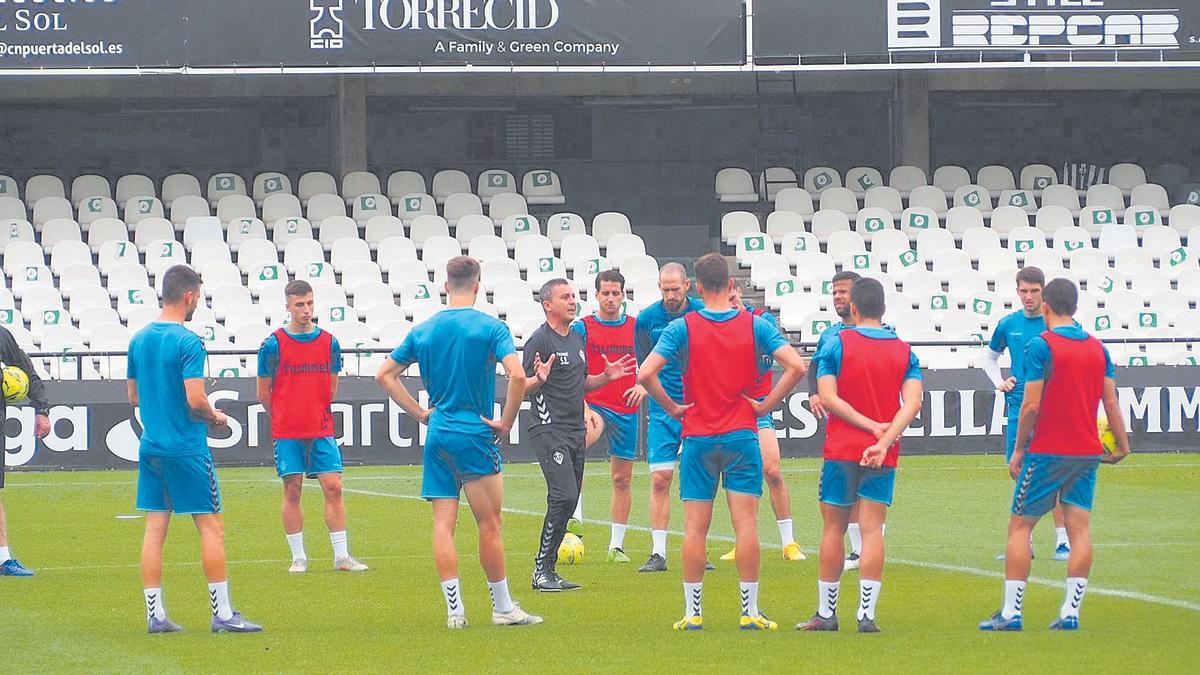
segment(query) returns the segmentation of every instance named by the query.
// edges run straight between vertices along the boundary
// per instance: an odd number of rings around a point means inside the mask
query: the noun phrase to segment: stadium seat
[[[424,215],[438,215],[435,201],[433,197],[427,194],[409,193],[400,200],[397,214],[406,225],[410,225],[417,218]]]
[[[528,215],[529,208],[524,197],[515,193],[501,193],[494,196],[488,207],[488,214],[495,224],[499,225],[510,217]]]
[[[1036,198],[1031,191],[1023,190],[1005,190],[999,193],[998,207],[1006,206],[1020,209],[1024,211],[1028,214],[1036,214],[1038,207]]]
[[[148,196],[132,197],[124,202],[124,206],[122,212],[126,223],[132,225],[147,218],[163,218],[165,214],[164,206],[157,198]]]
[[[546,222],[546,235],[557,245],[567,237],[576,234],[586,234],[586,222],[577,214],[564,212],[551,215]]]
[[[20,189],[16,180],[10,176],[6,175],[0,174],[0,198],[10,198],[19,200],[20,196]]]
[[[863,276],[870,276],[875,277],[877,273],[882,272],[882,266],[880,260],[868,251],[864,249],[848,251],[842,259],[841,265],[843,270],[848,270],[856,272]]]
[[[376,254],[376,259],[380,261],[390,261],[411,259],[414,260],[418,258],[418,254],[415,242],[408,238],[404,237],[388,237],[380,241]]]
[[[1007,166],[993,165],[987,165],[978,170],[976,183],[991,193],[998,193],[1007,190],[1016,190],[1016,184],[1013,172]]]
[[[246,185],[242,176],[231,173],[218,173],[211,176],[208,182],[206,193],[207,198],[211,207],[216,207],[222,198],[229,195],[248,195]]]
[[[1171,291],[1171,279],[1163,270],[1152,268],[1135,268],[1127,273],[1133,292],[1140,294],[1144,299],[1164,291]]]
[[[125,263],[114,266],[109,270],[106,287],[111,297],[116,298],[126,291],[133,289],[149,288],[151,286],[149,282],[148,269],[153,261],[159,258],[152,259],[148,258],[146,267],[135,263]],[[182,255],[182,247],[176,242],[172,242],[174,250],[179,252],[178,264],[185,264],[185,260]],[[151,250],[159,251],[160,247],[152,245]],[[166,269],[165,265],[162,269]]]
[[[936,186],[925,185],[916,187],[909,195],[909,202],[910,208],[917,208],[931,211],[935,214],[935,218],[941,218],[946,216],[948,209],[946,194],[942,189]]]
[[[290,279],[285,267],[277,262],[264,261],[253,263],[249,268],[247,275],[247,287],[254,296],[261,296],[266,288],[270,286],[279,286],[286,285]]]
[[[484,204],[488,205],[496,195],[506,193],[516,193],[518,189],[515,177],[508,171],[501,169],[488,169],[479,174],[476,185],[476,193]]]
[[[102,274],[108,275],[111,269],[118,264],[127,263],[139,264],[138,252],[137,247],[127,242],[115,241],[109,241],[102,245],[97,256],[98,260],[97,264]]]
[[[911,206],[900,215],[900,230],[913,241],[923,232],[932,229],[937,229],[941,227],[937,212],[933,208],[918,206]]]
[[[981,250],[978,255],[978,270],[990,281],[995,282],[1001,278],[1007,278],[1010,272],[1015,273],[1019,267],[1017,259],[1012,250],[992,247]],[[996,288],[1001,288],[1000,284],[996,283]]]
[[[554,171],[543,169],[536,169],[525,173],[522,179],[521,191],[530,205],[557,205],[564,204],[566,200],[564,195],[560,177]]]
[[[603,247],[607,246],[612,237],[623,234],[632,234],[632,229],[628,216],[620,212],[604,212],[596,215],[592,220],[592,234]]]
[[[264,207],[268,198],[280,195],[294,196],[290,180],[285,174],[271,171],[257,174],[253,181],[252,195],[256,204],[260,207]],[[299,202],[297,198],[296,203],[299,209]]]
[[[79,225],[73,219],[55,218],[47,221],[42,225],[42,231],[41,242],[44,249],[51,249],[59,242],[69,241],[82,242],[82,235]]]
[[[742,235],[750,233],[762,233],[761,225],[756,215],[746,211],[733,211],[723,215],[721,221],[721,237],[726,246],[733,246]]]
[[[945,194],[952,194],[960,187],[971,184],[971,178],[969,172],[964,167],[951,165],[936,167],[933,176],[933,185],[939,187]]]
[[[1178,232],[1172,228],[1160,225],[1152,225],[1141,230],[1141,247],[1151,253],[1158,260],[1171,251],[1182,247],[1182,241]]]
[[[804,189],[811,194],[818,195],[828,188],[835,187],[842,187],[841,177],[838,171],[831,167],[812,167],[805,172],[804,179]]]
[[[391,173],[388,178],[387,185],[387,195],[394,204],[399,205],[405,196],[415,194],[428,194],[428,189],[423,176],[418,172],[407,170],[400,170]]]
[[[171,202],[171,221],[180,231],[190,217],[206,217],[211,215],[209,202],[202,197],[191,195],[181,195]],[[252,207],[247,215],[251,217],[255,217]]]
[[[804,328],[806,318],[821,311],[820,303],[814,295],[810,294],[797,293],[784,297],[781,301],[778,316],[780,327],[787,332],[801,332]]]
[[[27,215],[24,202],[14,197],[8,196],[0,196],[0,220],[8,220],[12,219],[19,220],[25,220]]]
[[[776,244],[781,243],[788,234],[805,231],[803,217],[793,211],[775,211],[768,214],[766,222],[766,233]]]
[[[404,223],[397,217],[390,215],[374,216],[366,222],[364,238],[372,249],[376,249],[383,240],[389,237],[405,237]]]
[[[185,224],[182,239],[184,247],[190,250],[197,241],[209,239],[224,242],[224,234],[221,221],[215,217],[192,217]]]
[[[788,167],[768,167],[759,174],[759,193],[760,197],[774,203],[777,199],[779,192],[786,189],[794,189],[799,187],[799,182],[794,170]]]
[[[797,277],[782,277],[772,280],[767,285],[764,295],[764,302],[772,309],[778,311],[787,299],[803,294],[803,283]]]
[[[811,195],[806,190],[799,188],[785,188],[776,195],[775,206],[775,211],[789,211],[797,213],[806,218],[811,217],[815,211]]]
[[[526,276],[531,286],[539,288],[548,281],[558,278],[566,279],[568,276],[565,264],[561,259],[553,256],[538,258],[532,262]]]
[[[984,227],[983,213],[979,209],[968,206],[955,206],[948,211],[946,219],[946,230],[954,237],[961,237],[967,230]]]
[[[297,185],[297,196],[303,208],[307,206],[312,197],[323,194],[330,195],[338,195],[338,187],[336,179],[329,173],[317,171],[305,172],[300,176]]]
[[[799,258],[801,254],[811,252],[821,253],[819,241],[812,233],[801,230],[790,232],[783,237],[780,248],[780,253],[786,257],[791,263],[795,264]]]
[[[127,327],[121,324],[119,315],[110,306],[88,310],[96,313],[80,319],[80,330],[92,350],[101,351],[108,351],[104,345],[118,344],[123,345],[122,350],[127,346],[133,334]]]
[[[1132,248],[1136,249],[1138,245],[1137,232],[1134,226],[1121,224],[1110,223],[1101,227],[1098,248],[1111,257],[1127,249]]]
[[[1121,221],[1124,224],[1134,226],[1140,230],[1147,227],[1156,226],[1161,225],[1161,217],[1157,209],[1153,207],[1142,205],[1133,205],[1125,209]]]
[[[889,275],[902,283],[906,277],[913,273],[926,271],[925,261],[915,249],[904,248],[891,251],[887,256],[887,271]]]
[[[195,241],[190,251],[190,265],[196,270],[203,272],[208,265],[216,263],[227,264],[232,262],[232,256],[229,246],[223,241],[219,239],[204,239]]]
[[[287,243],[284,249],[283,263],[290,273],[295,274],[313,262],[324,262],[324,250],[321,244],[313,239],[293,239]]]
[[[592,236],[585,234],[571,234],[561,240],[560,255],[566,261],[568,269],[574,270],[575,261],[586,258],[588,259],[601,257],[599,244]]]
[[[1200,226],[1200,206],[1193,204],[1180,204],[1171,208],[1168,215],[1168,224],[1173,228],[1180,232],[1190,232],[1195,228]]]
[[[166,271],[169,267],[179,264],[187,264],[185,247],[177,241],[166,239],[161,239],[149,243],[146,248],[145,261],[145,270],[152,275],[157,276]],[[110,282],[113,273],[110,272]]]
[[[181,173],[175,173],[165,177],[163,181],[161,199],[169,207],[173,207],[174,202],[182,196],[203,197],[200,184],[197,178],[191,174]],[[155,194],[151,192],[146,194]]]
[[[356,264],[346,268],[342,275],[341,284],[349,296],[356,297],[359,290],[370,285],[383,286],[382,272],[376,263],[368,261],[361,261]],[[390,289],[388,293],[390,299]]]
[[[869,189],[865,196],[864,206],[867,208],[877,208],[888,211],[893,218],[900,215],[904,209],[903,202],[900,193],[892,187],[884,186],[879,186]]]
[[[1087,189],[1086,206],[1097,206],[1111,209],[1116,212],[1122,212],[1125,208],[1125,202],[1122,190],[1117,186],[1110,184],[1096,184],[1091,186]]]
[[[1088,232],[1094,236],[1098,236],[1104,227],[1117,222],[1116,212],[1108,207],[1098,206],[1088,206],[1081,210],[1078,221],[1080,227],[1085,228]]]
[[[472,183],[468,176],[460,170],[451,169],[439,171],[434,175],[432,182],[432,194],[438,204],[443,204],[450,195],[458,193],[472,193]]]
[[[374,173],[365,171],[348,172],[343,178],[341,194],[346,204],[351,204],[360,197],[364,195],[377,195],[383,192],[379,178]]]
[[[85,200],[95,197],[101,197],[111,200],[112,195],[111,186],[107,178],[97,175],[85,175],[77,176],[72,182],[71,189],[71,203],[79,205]]]
[[[22,219],[10,219],[8,220],[0,220],[0,255],[4,252],[10,242],[18,241],[35,242],[35,235],[33,227],[29,221]]]
[[[754,185],[754,181],[749,171],[742,168],[728,167],[719,170],[716,175],[715,184],[715,196],[721,203],[752,203],[759,201],[759,195]]]
[[[534,290],[530,284],[522,279],[501,279],[494,284],[493,303],[499,309],[501,314],[507,314],[508,308],[518,303],[528,302],[533,298]]]
[[[55,275],[61,275],[65,268],[74,265],[92,265],[91,248],[84,242],[71,238],[63,238],[53,242],[49,242],[44,239],[42,244],[43,250],[50,249],[49,266]]]
[[[897,230],[889,228],[871,233],[865,237],[870,244],[870,250],[877,258],[886,259],[892,252],[909,250],[909,240],[907,235]]]
[[[101,218],[118,218],[120,214],[117,205],[112,199],[107,197],[94,196],[85,198],[79,203],[78,214],[78,221],[85,231],[91,223]]]
[[[24,191],[26,204],[33,204],[44,197],[57,197],[65,199],[67,195],[62,181],[59,177],[52,175],[36,175],[29,178],[26,182]]]
[[[814,292],[822,290],[824,285],[837,271],[834,259],[829,255],[818,250],[807,252],[797,252],[788,257],[789,263],[795,260],[795,276],[801,280],[805,286]]]
[[[991,194],[987,188],[977,184],[969,184],[960,187],[955,191],[953,201],[955,206],[965,206],[979,210],[982,214],[989,215],[993,209],[993,204]]]
[[[30,241],[12,241],[7,246],[3,260],[4,272],[11,278],[15,278],[24,272],[27,267],[31,266],[42,265],[46,262],[43,248],[37,243]]]
[[[1124,195],[1130,195],[1134,187],[1147,183],[1145,171],[1140,165],[1132,163],[1120,163],[1112,165],[1108,173],[1108,180],[1111,185],[1121,190]]]
[[[381,216],[392,216],[391,203],[386,196],[376,193],[370,193],[357,196],[351,203],[351,215],[355,221],[361,224],[368,222],[373,218]]]
[[[890,173],[887,184],[898,191],[903,197],[908,197],[912,191],[919,187],[928,186],[928,180],[924,170],[915,166],[901,165],[893,168]]]
[[[90,251],[87,263],[70,264],[63,267],[58,271],[59,277],[58,287],[63,297],[69,299],[77,291],[84,288],[101,288],[101,281],[98,269],[90,263]]]
[[[347,216],[346,203],[339,195],[324,194],[313,196],[308,203],[306,211],[306,217],[312,223],[320,223],[329,218]],[[264,218],[268,214],[264,206]],[[288,215],[299,215],[289,213]]]
[[[837,210],[830,210],[822,209],[814,214],[810,226],[810,230],[821,242],[825,242],[833,235],[840,232],[850,232],[851,228],[848,215],[844,212]]]
[[[500,237],[490,233],[485,233],[474,237],[469,240],[466,252],[470,257],[474,258],[482,263],[489,260],[499,258],[508,259],[509,255],[507,243]],[[461,231],[463,221],[460,221],[459,230]],[[588,235],[578,235],[584,237]],[[490,227],[490,220],[488,226]]]
[[[1126,289],[1125,275],[1119,271],[1111,268],[1100,268],[1089,271],[1081,277],[1084,281],[1085,291],[1098,301],[1103,301],[1107,295],[1118,290]]]
[[[1018,253],[1018,258],[1022,258],[1022,266],[1030,266],[1037,267],[1045,272],[1048,280],[1058,277],[1065,277],[1077,282],[1075,273],[1065,270],[1063,263],[1063,258],[1060,252],[1047,247],[1042,246],[1036,245],[1022,254]]]
[[[954,235],[944,229],[930,229],[918,233],[916,241],[916,247],[921,256],[928,260],[932,260],[933,256],[944,250],[951,250],[956,249]]]
[[[430,275],[427,265],[422,261],[413,258],[411,259],[400,259],[392,261],[387,268],[389,285],[393,291],[399,292],[407,283],[415,281],[429,281]]]
[[[578,259],[567,263],[573,271],[571,279],[577,286],[584,297],[590,297],[594,288],[595,277],[602,271],[612,269],[611,263],[605,257],[589,257]],[[502,265],[494,266],[491,272],[493,282],[498,278],[519,278],[519,270],[513,260],[511,266],[505,261],[489,261],[495,263],[502,263]],[[516,272],[516,277],[512,277],[514,268]],[[502,274],[507,276],[498,277]]]
[[[1043,189],[1041,193],[1041,202],[1042,208],[1049,206],[1058,206],[1066,209],[1074,216],[1080,213],[1081,207],[1078,191],[1070,185],[1058,184],[1052,184]]]
[[[983,251],[1001,247],[1002,241],[998,233],[990,228],[976,227],[965,231],[962,236],[961,249],[971,260],[979,259]]]
[[[264,239],[251,239],[243,242],[237,250],[237,263],[243,273],[249,274],[254,265],[260,263],[279,263],[278,251],[274,243]]]
[[[549,238],[539,234],[530,234],[517,239],[515,243],[514,257],[523,271],[532,268],[538,259],[554,257],[553,245]],[[614,266],[619,266],[619,262],[613,261]]]
[[[831,232],[827,240],[826,251],[831,258],[840,262],[848,255],[853,252],[866,250],[865,238],[860,233],[845,230]]]
[[[223,223],[229,223],[242,218],[255,218],[257,214],[255,203],[250,197],[243,195],[230,195],[221,199],[216,208],[216,217]],[[296,213],[289,212],[282,214],[275,212],[269,212],[264,209],[264,217],[267,222],[273,222],[281,217],[294,216],[299,216],[298,207]],[[285,200],[288,196],[282,196]]]
[[[932,271],[944,280],[950,280],[956,275],[973,271],[970,258],[965,251],[954,249],[948,249],[936,252],[932,257]]]
[[[246,240],[257,239],[264,240],[268,239],[265,224],[259,218],[240,218],[227,224],[226,237],[226,242],[235,253]]]
[[[434,215],[428,215],[416,218],[412,223],[410,230],[410,237],[419,251],[423,248],[425,241],[432,237],[439,236],[449,236],[449,226],[444,218]]]
[[[857,198],[863,198],[867,192],[873,188],[885,185],[881,174],[877,169],[870,167],[855,167],[848,170],[845,177],[845,184],[847,188],[853,191]]]
[[[302,211],[299,200],[293,194],[282,192],[268,195],[262,205],[262,219],[266,222],[275,222],[281,219],[302,217]],[[247,214],[238,214],[239,217]]]
[[[977,315],[967,310],[950,309],[940,316],[939,331],[944,339],[953,340],[962,340],[969,339],[980,332],[981,323]]]
[[[40,231],[42,225],[48,220],[59,218],[74,220],[75,216],[73,207],[67,199],[60,197],[48,196],[40,199],[33,203],[32,216],[31,221],[35,228]]]
[[[207,294],[211,294],[211,289],[227,285],[242,285],[242,278],[237,266],[230,262],[210,262],[201,267],[193,264],[193,269],[201,269],[203,288]]]
[[[1171,206],[1169,197],[1166,189],[1159,185],[1151,183],[1146,183],[1134,187],[1131,192],[1130,204],[1144,205],[1152,207],[1163,213],[1168,212]]]
[[[977,291],[966,299],[965,306],[967,310],[976,315],[983,326],[992,326],[1007,313],[1003,299],[999,294],[989,291]]]
[[[507,217],[500,225],[500,235],[511,248],[521,238],[534,235],[541,235],[541,225],[536,218],[527,214],[515,214]],[[489,223],[495,223],[489,219]]]
[[[1040,196],[1045,189],[1059,182],[1057,172],[1053,167],[1045,164],[1031,164],[1025,166],[1020,173],[1019,189],[1031,191],[1036,195]]]
[[[858,199],[855,193],[849,189],[838,187],[831,187],[821,192],[820,201],[820,209],[840,211],[848,216],[856,214],[859,210]]]
[[[448,236],[440,235],[430,237],[424,241],[421,258],[431,270],[444,266],[451,259],[462,254],[462,246],[458,240]]]
[[[462,216],[474,214],[479,215],[484,214],[482,203],[479,197],[469,192],[462,192],[449,195],[444,199],[443,216],[450,225],[454,225]]]
[[[152,219],[144,220],[137,224],[134,231],[134,241],[140,252],[145,253],[152,242],[164,240],[174,241],[176,237],[176,229],[172,224],[163,219]]]
[[[621,263],[619,270],[629,284],[644,279],[652,279],[657,283],[659,272],[659,267],[655,258],[644,254],[627,256]]]
[[[1018,226],[1011,230],[1008,235],[1007,244],[1008,248],[1015,252],[1020,259],[1026,254],[1034,249],[1045,249],[1047,245],[1045,233],[1036,228],[1027,226]]]
[[[399,291],[399,305],[410,316],[415,308],[422,305],[442,305],[441,295],[432,282],[422,281],[415,281],[404,284]]]
[[[470,243],[474,238],[482,236],[493,236],[497,233],[495,226],[491,219],[486,216],[480,215],[469,215],[461,218],[458,222],[455,228],[455,238],[464,246]]]
[[[1091,235],[1084,229],[1073,225],[1053,230],[1053,247],[1064,258],[1069,256],[1075,251],[1082,249],[1090,249],[1092,245]]]
[[[358,224],[352,219],[344,215],[328,217],[321,221],[318,230],[318,240],[327,251],[332,250],[334,243],[342,239],[358,239]],[[315,198],[313,204],[318,199],[327,195],[320,195]]]

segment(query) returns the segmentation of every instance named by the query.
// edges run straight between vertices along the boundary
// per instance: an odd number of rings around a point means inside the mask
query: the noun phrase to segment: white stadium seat
[[[560,177],[554,171],[543,169],[537,169],[526,172],[522,178],[521,192],[530,205],[557,205],[564,204],[566,200],[564,195]]]
[[[729,246],[733,246],[740,236],[749,233],[758,233],[762,231],[760,222],[755,214],[745,211],[733,211],[723,215],[721,221],[721,236],[724,243]]]
[[[805,173],[803,186],[805,190],[814,195],[822,193],[825,189],[833,187],[842,187],[841,177],[838,171],[831,167],[818,167],[809,168]]]
[[[728,167],[719,170],[716,175],[715,182],[715,193],[718,200],[723,203],[753,203],[759,201],[759,195],[754,184],[754,180],[749,171],[742,168]]]
[[[337,216],[346,217],[347,213],[345,201],[337,195],[323,194],[313,196],[309,201],[305,211],[306,218],[312,223],[320,223],[329,218]],[[264,218],[268,215],[264,206]],[[299,205],[298,199],[295,204]],[[299,215],[289,213],[288,215]]]
[[[364,195],[377,195],[382,193],[382,186],[378,176],[371,172],[363,171],[357,171],[346,174],[342,181],[342,195],[347,205],[352,204],[355,200]]]
[[[799,181],[794,170],[789,167],[768,167],[759,174],[759,196],[771,202],[776,202],[779,192],[785,189],[794,189],[799,187]]]
[[[580,215],[573,213],[564,212],[554,214],[546,219],[546,235],[557,244],[561,242],[568,236],[579,234],[586,234],[586,224]]]
[[[216,207],[222,198],[229,195],[247,195],[246,183],[241,175],[230,173],[216,173],[211,176],[208,182],[206,193],[210,206]]]
[[[845,176],[845,184],[846,188],[854,192],[856,197],[861,198],[871,189],[877,187],[884,186],[884,182],[881,174],[878,169],[862,166],[864,167],[855,167],[848,170]]]
[[[307,207],[309,201],[313,196],[321,194],[338,195],[338,188],[336,179],[329,173],[317,171],[301,174],[297,184],[297,196],[303,206]]]
[[[998,193],[1007,190],[1016,190],[1016,183],[1012,170],[1005,166],[995,165],[989,165],[980,168],[977,174],[977,178],[976,183],[992,193]]]
[[[256,204],[262,207],[270,197],[282,195],[294,196],[290,180],[284,173],[271,171],[260,173],[254,177],[252,195]],[[295,200],[299,208],[299,199]]]
[[[472,193],[472,185],[468,176],[460,170],[451,169],[439,171],[435,174],[432,181],[432,194],[438,204],[443,204],[450,195],[458,193]]]
[[[959,188],[972,182],[970,175],[966,168],[960,166],[950,165],[938,167],[934,172],[932,184],[938,187],[948,194],[952,194]]]

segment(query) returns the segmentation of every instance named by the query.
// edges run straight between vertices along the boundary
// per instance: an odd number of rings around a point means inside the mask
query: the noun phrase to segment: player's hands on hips
[[[743,397],[750,405],[756,417],[761,417],[771,413],[773,410],[763,405],[763,403],[754,398],[744,395]]]
[[[502,419],[498,420],[495,420],[481,416],[481,420],[496,434],[496,439],[497,443],[508,437],[511,431],[511,426],[504,423]]]
[[[672,402],[672,407],[666,411],[670,415],[676,419],[682,420],[687,410],[693,407],[696,404],[690,403],[685,405]]]
[[[1004,393],[1009,393],[1013,391],[1016,385],[1016,377],[1009,377],[1000,384],[996,389]]]
[[[870,468],[880,468],[886,456],[888,448],[878,442],[865,449],[859,465]]]
[[[1024,451],[1020,450],[1015,450],[1009,464],[1009,470],[1010,476],[1014,481],[1018,479],[1020,475],[1023,462]]]
[[[1114,464],[1118,463],[1128,456],[1130,452],[1128,448],[1122,449],[1118,447],[1115,451],[1109,454],[1105,455],[1101,458],[1101,463],[1110,464]]]
[[[421,409],[418,415],[415,416],[417,421],[422,424],[428,424],[433,412],[436,409],[432,407],[427,409]]]
[[[35,436],[38,438],[45,438],[49,433],[51,428],[48,416],[43,414],[38,414],[35,418]]]
[[[213,426],[223,427],[228,425],[228,416],[220,410],[214,409],[214,414],[212,422]]]
[[[631,407],[639,407],[647,395],[646,389],[640,385],[635,385],[623,393],[623,397],[626,404]]]
[[[819,395],[815,393],[809,396],[810,409],[814,415],[818,420],[828,418],[828,412],[822,403]]]
[[[552,354],[547,361],[542,362],[540,353],[535,353],[534,374],[537,380],[541,383],[545,383],[552,367],[553,363],[556,359]]]
[[[635,374],[637,366],[636,358],[633,355],[627,354],[614,362],[609,360],[606,356],[602,356],[605,365],[604,372],[606,379],[610,382]]]

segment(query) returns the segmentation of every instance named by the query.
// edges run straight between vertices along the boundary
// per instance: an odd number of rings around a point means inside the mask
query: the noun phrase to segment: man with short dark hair
[[[648,466],[651,473],[651,486],[649,509],[652,544],[652,552],[638,572],[662,572],[667,570],[667,537],[670,520],[670,490],[682,442],[680,422],[667,413],[654,399],[648,402],[646,441]],[[651,354],[663,332],[671,322],[705,306],[702,302],[688,295],[691,285],[686,269],[677,262],[663,264],[660,270],[659,287],[662,299],[644,308],[639,312],[635,336],[638,361],[643,362]],[[682,372],[676,362],[668,362],[663,368],[660,379],[668,395],[678,403],[683,399]]]
[[[141,560],[148,633],[171,633],[182,629],[167,618],[161,587],[163,549],[172,513],[192,516],[200,536],[202,565],[208,582],[212,632],[258,632],[263,630],[232,609],[228,588],[220,493],[211,453],[207,443],[207,425],[227,426],[227,416],[210,405],[204,386],[205,347],[200,337],[185,328],[202,299],[200,275],[185,265],[174,265],[164,273],[162,287],[163,310],[158,320],[141,329],[132,339],[128,348],[127,389],[131,405],[140,409],[143,431],[140,442],[137,508],[147,514]]]
[[[622,548],[631,507],[630,486],[633,464],[636,460],[639,431],[638,410],[646,392],[637,382],[633,373],[587,393],[585,401],[598,422],[594,428],[589,426],[585,443],[589,447],[607,433],[611,464],[612,490],[610,539],[607,557],[608,562],[627,563],[631,561]],[[588,375],[602,374],[610,359],[635,355],[636,319],[623,313],[625,278],[616,270],[604,270],[595,277],[595,296],[598,303],[598,312],[571,323],[571,328],[584,337]]]
[[[477,523],[479,559],[486,576],[493,605],[493,625],[530,625],[542,623],[541,617],[528,614],[512,598],[507,580],[502,534],[503,460],[496,445],[509,435],[520,409],[526,381],[510,333],[503,323],[474,308],[480,288],[480,264],[468,256],[457,256],[447,262],[448,307],[415,327],[378,370],[376,380],[392,400],[419,423],[428,425],[423,452],[421,496],[432,504],[432,543],[433,555],[447,611],[447,629],[463,629],[468,626],[459,578],[457,554],[454,539],[460,496],[463,492]],[[422,406],[399,379],[411,363],[419,363],[422,381],[429,394],[429,409]],[[501,361],[508,376],[507,394],[500,420],[492,420],[495,399],[495,365]]]
[[[28,377],[28,398],[35,411],[35,425],[34,434],[36,438],[44,438],[49,434],[50,426],[48,415],[49,405],[46,398],[44,385],[32,362],[7,329],[0,325],[0,369],[11,366],[21,369]],[[2,502],[0,505],[0,576],[27,577],[35,574],[12,556],[7,536],[6,517]],[[4,488],[5,461],[0,452],[0,489]],[[0,395],[0,420],[5,419],[6,399]]]
[[[988,345],[983,349],[982,369],[998,392],[1004,393],[1007,411],[1005,459],[1011,461],[1016,440],[1018,423],[1026,381],[1024,364],[1027,343],[1047,330],[1042,310],[1043,300],[1042,295],[1046,282],[1044,273],[1038,267],[1026,266],[1017,272],[1015,283],[1022,308],[1005,316],[997,322]],[[1067,561],[1070,549],[1061,506],[1051,510],[1056,532],[1056,546],[1053,559],[1057,561]],[[1007,379],[1002,376],[999,360],[1006,349],[1009,353],[1011,362],[1011,374]],[[997,559],[1004,560],[1003,553]]]
[[[705,308],[673,321],[661,335],[653,353],[644,361],[638,380],[669,415],[682,421],[683,448],[680,463],[681,497],[684,502],[685,522],[682,560],[685,603],[685,617],[673,625],[676,630],[702,630],[702,590],[706,561],[705,540],[709,531],[718,485],[724,486],[736,540],[736,563],[740,581],[741,615],[738,627],[743,630],[775,630],[779,626],[758,610],[760,550],[757,528],[758,503],[762,493],[763,472],[757,433],[757,420],[777,407],[805,373],[804,361],[771,323],[730,305],[733,281],[725,258],[714,252],[698,259],[694,267]],[[784,373],[762,402],[752,397],[763,355],[769,355],[784,367]],[[658,375],[669,361],[676,361],[682,374],[683,403],[675,401],[666,391]]]
[[[342,366],[341,349],[336,337],[313,324],[314,300],[313,288],[306,280],[294,280],[284,288],[286,309],[290,317],[288,325],[277,330],[264,340],[258,354],[257,395],[270,419],[277,473],[284,483],[282,516],[285,533],[292,557],[289,573],[307,572],[307,560],[303,540],[303,515],[301,504],[304,477],[317,479],[324,494],[326,524],[329,530],[335,571],[364,572],[369,568],[351,557],[348,549],[345,509],[342,488],[342,459],[335,435],[331,406],[338,388],[338,375]]]
[[[574,288],[563,278],[548,280],[540,289],[539,296],[547,320],[526,339],[523,362],[526,379],[526,393],[532,405],[525,430],[537,456],[547,483],[547,509],[535,558],[531,586],[535,591],[550,592],[577,590],[581,586],[565,580],[556,572],[557,552],[565,534],[568,521],[578,502],[583,478],[585,455],[584,400],[586,391],[594,390],[635,373],[637,360],[631,355],[625,355],[614,361],[603,355],[604,368],[597,374],[589,376],[583,335],[569,328],[577,308]]]
[[[816,615],[795,627],[805,631],[837,631],[839,627],[836,611],[841,578],[844,568],[844,538],[852,508],[857,504],[860,529],[863,539],[860,566],[860,602],[856,615],[859,633],[879,633],[874,614],[879,597],[884,563],[883,524],[892,501],[901,437],[922,407],[922,377],[918,359],[908,345],[880,322],[886,309],[883,285],[873,278],[857,279],[851,290],[850,311],[853,327],[836,334],[816,356],[820,397],[829,412],[819,493],[824,524],[819,557],[819,603]]]
[[[1022,604],[1032,556],[1027,543],[1038,520],[1057,505],[1062,507],[1070,544],[1065,598],[1056,620],[1049,626],[1053,630],[1079,630],[1079,613],[1092,561],[1090,521],[1099,463],[1119,463],[1129,452],[1129,441],[1116,390],[1113,365],[1107,350],[1099,340],[1083,331],[1072,319],[1078,305],[1078,289],[1067,279],[1053,279],[1042,292],[1043,310],[1047,330],[1027,341],[1024,367],[1025,387],[1015,447],[1009,465],[1010,476],[1016,481],[1007,541],[1004,602],[1001,610],[978,626],[984,631],[1020,631],[1022,627]],[[1097,410],[1101,403],[1117,446],[1107,455],[1097,432]]]

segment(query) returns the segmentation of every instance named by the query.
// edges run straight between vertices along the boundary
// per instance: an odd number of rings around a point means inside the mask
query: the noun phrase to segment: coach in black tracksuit
[[[46,399],[44,386],[36,372],[30,359],[20,347],[7,329],[0,326],[0,365],[5,366],[11,365],[22,369],[29,377],[29,392],[28,397],[35,410],[35,436],[42,439],[51,431],[48,417],[49,407]],[[0,576],[29,576],[33,574],[11,556],[7,538],[6,519],[2,503],[0,503]],[[0,447],[0,488],[4,487],[4,464],[3,449]],[[0,395],[0,425],[6,418],[6,400]]]
[[[554,279],[544,284],[539,294],[547,321],[525,340],[523,360],[531,409],[525,414],[525,431],[536,453],[547,483],[547,510],[539,542],[532,582],[533,590],[551,592],[579,589],[579,585],[562,579],[555,570],[558,548],[566,532],[566,526],[579,498],[584,469],[585,449],[584,393],[635,371],[637,362],[630,356],[609,363],[602,374],[588,376],[583,335],[569,329],[577,311],[574,288],[565,279]]]

